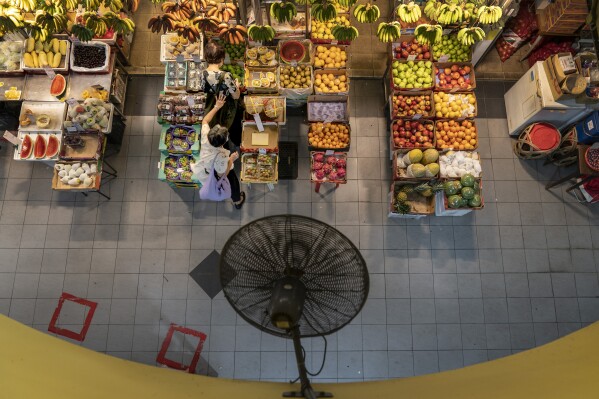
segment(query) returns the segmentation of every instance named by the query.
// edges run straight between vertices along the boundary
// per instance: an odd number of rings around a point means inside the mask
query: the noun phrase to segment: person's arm
[[[205,115],[202,121],[202,124],[209,125],[212,120],[218,111],[224,106],[225,102],[225,98],[224,94],[220,93],[212,110]]]
[[[235,160],[237,160],[239,156],[240,155],[236,152],[234,152],[229,155],[227,167],[224,173],[223,174],[219,174],[217,173],[219,176],[220,177],[224,175],[228,175],[228,174],[233,167]]]
[[[236,100],[239,99],[241,93],[240,92],[240,84],[238,80],[236,78],[234,82],[235,87],[235,91],[231,93],[232,98]]]

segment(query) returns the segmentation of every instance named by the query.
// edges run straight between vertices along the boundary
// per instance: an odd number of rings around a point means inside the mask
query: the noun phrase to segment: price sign
[[[415,61],[416,59],[416,55],[409,55],[407,58],[408,61]]]
[[[325,153],[326,156],[332,155],[334,154],[334,150],[326,150]]]
[[[72,133],[78,132],[77,131],[77,129],[73,126],[70,126],[66,127],[67,132]]]
[[[454,30],[450,29],[443,29],[443,33],[441,34],[446,35],[448,35]]]
[[[331,40],[331,44],[333,45],[337,45],[338,43],[338,41],[336,40]]]
[[[74,107],[78,105],[78,101],[76,99],[72,98],[71,98],[67,100],[66,101],[66,102],[69,106]]]
[[[259,114],[253,114],[253,116],[257,126],[259,132],[263,132],[265,130],[260,116]]]
[[[416,120],[421,118],[422,116],[422,114],[415,114],[411,117],[414,119],[416,119]]]
[[[52,69],[50,66],[46,65],[43,68],[48,77],[52,80],[55,78],[56,74]]]
[[[191,56],[193,57],[192,58],[193,62],[198,63],[202,62],[201,61],[200,57],[198,57],[200,56],[195,54]]]
[[[292,67],[296,67],[298,64],[296,60],[292,60],[290,63]]]
[[[10,131],[6,130],[4,133],[3,138],[10,142],[11,143],[16,146],[19,146],[21,142],[15,135],[13,135]]]
[[[176,56],[176,61],[181,63],[185,61],[184,55],[180,54]]]
[[[268,186],[269,191],[273,191],[274,189],[274,184],[272,183],[267,183],[267,188]]]
[[[73,123],[73,124],[77,131],[82,131],[84,130],[80,124],[76,122]]]
[[[163,168],[162,167],[160,160],[157,164],[157,167],[159,170]]]
[[[183,168],[178,168],[176,169],[177,173],[181,173],[185,171]]]
[[[261,148],[258,150],[259,154],[264,155],[268,152],[266,150],[265,148]]]
[[[447,55],[443,55],[439,57],[439,62],[448,62],[449,58],[449,56]]]
[[[459,88],[454,88],[449,91],[452,93],[459,91]]]

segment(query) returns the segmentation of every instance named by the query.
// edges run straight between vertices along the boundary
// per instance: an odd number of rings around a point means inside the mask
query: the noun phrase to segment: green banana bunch
[[[275,32],[273,28],[269,25],[257,25],[253,24],[248,27],[247,32],[249,38],[254,41],[259,42],[267,42],[273,40],[275,36]]]
[[[461,23],[463,19],[463,11],[461,5],[453,4],[442,4],[437,13],[436,18],[437,22],[443,25],[452,25]]]
[[[414,33],[419,43],[426,45],[432,46],[436,42],[441,41],[443,34],[443,29],[441,25],[420,24],[416,27]]]
[[[45,30],[50,34],[59,33],[65,30],[68,22],[66,14],[52,14],[38,10],[35,19],[35,23]]]
[[[276,2],[271,5],[270,14],[277,22],[282,23],[291,21],[297,14],[297,9],[295,5],[290,2],[284,1],[282,2]]]
[[[377,32],[377,36],[380,41],[384,43],[392,42],[397,40],[401,35],[400,24],[397,20],[389,23],[382,22],[378,25]]]
[[[357,21],[361,23],[372,23],[378,20],[381,14],[379,7],[370,3],[362,4],[355,7],[353,14]]]
[[[486,37],[486,33],[479,27],[474,27],[470,28],[463,28],[458,31],[457,35],[457,39],[464,45],[469,46],[477,42],[482,40]]]
[[[355,40],[359,35],[358,30],[352,26],[348,26],[336,25],[331,29],[331,33],[335,39],[341,42],[346,42]]]
[[[97,13],[91,12],[86,12],[83,14],[83,18],[87,27],[94,32],[95,35],[100,37],[104,35],[108,29],[107,23],[104,18],[100,17]]]
[[[123,4],[121,0],[105,0],[104,3],[103,3],[106,8],[108,8],[115,13],[120,11],[123,7]]]
[[[355,5],[357,1],[358,0],[337,0],[337,2],[340,6],[344,7],[349,8]]]
[[[34,38],[35,41],[38,41],[45,42],[49,40],[51,36],[50,32],[49,32],[45,29],[35,24],[30,24],[29,27],[30,33],[29,31],[29,36]]]
[[[108,27],[112,27],[115,32],[119,34],[127,34],[132,32],[135,28],[135,24],[131,19],[126,17],[122,18],[118,15],[110,11],[103,15]]]
[[[79,2],[78,0],[64,0],[64,8],[68,11],[72,11],[76,9],[77,9]]]
[[[478,16],[480,23],[485,24],[493,24],[499,21],[502,16],[502,8],[497,6],[481,6],[478,10],[477,16]]]
[[[436,0],[428,0],[424,8],[424,13],[429,19],[434,20],[439,8],[442,5]]]
[[[416,22],[420,19],[421,15],[421,11],[419,6],[412,1],[407,4],[400,4],[396,9],[396,13],[400,19],[402,21],[406,23],[412,23]]]
[[[74,24],[71,29],[71,33],[78,39],[83,42],[91,41],[93,39],[94,33],[92,30],[87,27],[83,25],[78,24]]]
[[[337,13],[335,5],[331,0],[316,0],[312,5],[311,10],[311,14],[312,18],[320,22],[325,22],[333,19],[337,17]]]

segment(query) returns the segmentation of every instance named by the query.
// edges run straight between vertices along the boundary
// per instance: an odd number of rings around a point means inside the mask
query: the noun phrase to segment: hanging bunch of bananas
[[[425,5],[423,11],[426,16],[431,20],[435,20],[439,9],[442,4],[439,1],[435,0],[428,0]]]
[[[221,22],[227,22],[233,17],[235,17],[237,8],[235,4],[231,3],[217,3],[213,0],[210,0],[207,4],[208,7],[206,12],[206,16],[211,17],[215,17]]]
[[[139,4],[140,0],[126,0],[127,4],[127,10],[132,12],[136,12],[139,6]]]
[[[311,11],[311,17],[315,20],[321,22],[326,22],[331,20],[337,17],[337,11],[334,3],[330,0],[316,0],[312,2]]]
[[[476,42],[483,40],[486,36],[486,34],[482,28],[478,27],[473,27],[469,28],[467,27],[459,30],[457,34],[457,38],[463,45],[468,46],[472,45]]]
[[[180,19],[173,14],[166,13],[168,14],[159,15],[152,17],[148,22],[148,28],[154,33],[158,33],[162,30],[163,34],[170,31],[174,31],[175,26]]]
[[[452,25],[461,23],[463,20],[463,11],[461,5],[455,4],[442,4],[439,9],[436,16],[436,20],[443,25]]]
[[[189,42],[194,43],[201,37],[201,33],[197,27],[191,21],[187,20],[178,21],[175,25],[174,30],[179,36],[189,40]]]
[[[194,13],[191,7],[191,4],[187,2],[178,2],[169,1],[162,3],[161,8],[164,13],[170,13],[177,16],[179,20],[187,19],[191,18]]]
[[[236,45],[245,44],[247,35],[247,30],[244,26],[238,25],[232,26],[230,27],[227,23],[222,23],[220,27],[219,35],[222,39],[228,43]]]
[[[102,15],[106,21],[107,25],[113,29],[116,33],[124,35],[133,32],[135,28],[134,22],[129,18],[125,16],[122,13],[118,15],[110,11]]]
[[[85,22],[85,26],[92,30],[96,36],[100,37],[104,35],[108,29],[108,27],[105,19],[94,12],[85,12],[83,15],[83,19]]]
[[[399,21],[395,21],[388,23],[382,22],[378,25],[377,32],[377,36],[380,41],[384,43],[392,42],[397,40],[401,36],[400,25]]]
[[[361,23],[372,23],[378,20],[381,14],[379,7],[370,3],[362,4],[355,7],[353,14],[357,21]]]
[[[481,6],[478,10],[477,16],[480,22],[484,24],[493,24],[499,21],[502,16],[502,8],[498,6]]]
[[[15,7],[5,4],[0,4],[0,32],[1,34],[12,32],[18,29],[23,26],[23,17],[19,9]]]
[[[97,10],[100,6],[101,1],[99,0],[82,0],[81,2],[83,6],[86,10]]]
[[[443,29],[441,25],[420,24],[414,29],[414,34],[420,44],[432,46],[435,42],[441,41],[443,34]]]
[[[199,15],[192,20],[192,23],[197,26],[200,31],[205,32],[215,32],[218,30],[219,22],[215,17],[206,17],[202,15]]]
[[[35,10],[36,8],[36,1],[34,0],[11,0],[10,4],[15,7],[26,12],[30,12]],[[8,6],[8,2],[5,2],[3,6],[5,7]]]
[[[109,8],[112,12],[117,12],[121,11],[122,8],[123,10],[123,4],[121,0],[104,0],[103,4],[105,8]]]
[[[36,14],[35,21],[36,24],[47,31],[51,34],[61,32],[66,29],[67,21],[66,13],[64,14],[53,14],[39,10],[38,10]]]
[[[63,0],[64,8],[68,11],[73,11],[78,7],[79,1],[77,0]]]
[[[276,2],[272,4],[270,10],[270,14],[277,22],[282,23],[288,22],[292,20],[297,14],[297,10],[296,6],[292,3],[287,1],[281,2]]]
[[[352,41],[356,39],[359,35],[358,29],[353,26],[336,25],[331,29],[331,33],[336,40],[344,42]]]
[[[253,24],[248,27],[247,32],[248,37],[252,40],[258,42],[265,42],[273,40],[275,36],[275,32],[273,28],[269,25],[257,25]]]
[[[406,23],[412,23],[416,22],[420,19],[421,15],[421,11],[419,5],[415,4],[414,1],[411,1],[407,4],[400,4],[396,9],[396,13],[400,20]]]
[[[79,40],[83,42],[85,42],[89,41],[93,39],[94,33],[92,30],[85,26],[80,24],[74,24],[71,29],[71,33]],[[38,40],[35,36],[33,37],[37,40]]]
[[[341,6],[347,8],[349,8],[355,5],[357,1],[358,0],[337,0],[337,3]]]

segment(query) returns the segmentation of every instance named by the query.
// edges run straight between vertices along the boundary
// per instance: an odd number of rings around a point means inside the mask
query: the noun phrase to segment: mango
[[[43,51],[47,53],[48,52],[50,51],[50,42],[49,44],[48,42],[43,44]]]
[[[24,53],[23,58],[25,66],[29,68],[34,68],[35,66],[33,59],[33,57],[28,53]]]
[[[47,51],[49,52],[46,52],[46,58],[49,66],[50,65],[51,65],[53,61],[54,55],[51,51]]]
[[[59,45],[60,49],[59,48],[61,56],[65,56],[67,52],[67,42],[66,40],[62,40]]]
[[[54,56],[53,61],[51,66],[54,68],[58,68],[59,67],[61,62],[62,56],[60,53],[61,52],[58,52],[54,54]]]
[[[52,38],[51,44],[52,50],[54,53],[58,53],[60,49],[60,47],[58,39],[54,38],[53,40]]]
[[[46,53],[42,52],[40,52],[38,56],[39,65],[40,67],[44,67],[44,66],[48,65],[47,57]]]
[[[39,41],[36,41],[34,47],[35,52],[40,53],[42,50],[43,52],[43,43]]]
[[[26,52],[29,52],[27,53],[34,51],[35,47],[35,40],[31,37],[29,37],[26,41]]]
[[[33,59],[35,69],[40,67],[38,55],[35,51],[30,53]]]

